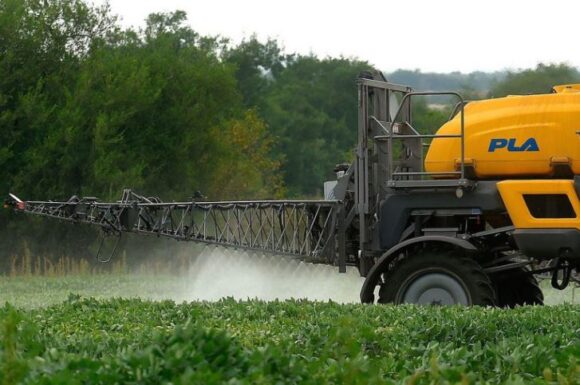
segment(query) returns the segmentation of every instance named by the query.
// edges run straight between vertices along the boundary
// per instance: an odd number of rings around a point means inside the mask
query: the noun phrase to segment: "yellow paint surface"
[[[502,181],[497,184],[501,197],[507,209],[509,215],[514,225],[518,229],[551,228],[575,228],[580,230],[580,202],[572,180],[508,180]],[[536,218],[532,216],[527,206],[523,196],[534,194],[566,194],[570,200],[576,216],[575,218]]]
[[[473,163],[476,175],[480,179],[500,178],[506,176],[547,177],[553,175],[553,165],[557,163],[568,163],[575,174],[580,176],[580,85],[554,86],[555,93],[538,95],[515,96],[471,102],[465,106],[465,157]],[[433,140],[425,159],[425,170],[431,172],[447,172],[457,170],[460,158],[460,139],[441,138]],[[461,132],[460,117],[458,113],[454,118],[439,129],[438,134],[457,134]],[[511,140],[512,145],[490,151],[490,144],[495,140]],[[517,151],[531,138],[537,143],[539,151]]]

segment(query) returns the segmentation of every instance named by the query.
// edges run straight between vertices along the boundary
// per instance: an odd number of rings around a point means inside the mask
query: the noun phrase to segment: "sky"
[[[147,14],[155,12],[169,12],[179,9],[187,12],[189,25],[201,35],[218,35],[229,38],[236,43],[255,34],[262,40],[275,38],[287,53],[315,54],[320,57],[335,57],[342,56],[365,60],[384,71],[399,69],[418,69],[424,72],[463,72],[529,68],[541,62],[546,63],[562,62],[580,67],[579,31],[576,22],[580,4],[579,0],[462,0],[357,0],[189,0],[109,0],[113,13],[119,15],[123,26],[143,26]],[[102,4],[106,0],[93,0],[93,4]]]

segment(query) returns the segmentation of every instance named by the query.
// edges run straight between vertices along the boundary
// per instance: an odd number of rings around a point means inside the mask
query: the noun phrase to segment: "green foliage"
[[[262,44],[254,35],[250,39],[242,41],[240,44],[226,51],[224,55],[224,60],[234,65],[236,69],[235,75],[238,82],[238,86],[242,95],[246,106],[262,106],[266,97],[269,89],[284,70],[290,57],[283,55],[282,51],[278,46],[277,42],[273,40],[269,40]]]
[[[226,127],[219,135],[223,138],[218,144],[221,148],[220,153],[227,161],[216,162],[216,166],[210,174],[208,184],[212,184],[217,187],[215,191],[210,191],[212,197],[224,199],[230,199],[236,197],[243,199],[255,199],[259,197],[280,198],[284,192],[283,182],[279,170],[280,162],[269,157],[275,143],[270,135],[264,122],[252,109],[241,118],[227,122]],[[232,148],[236,148],[236,152],[227,152]]]
[[[450,104],[437,105],[437,107],[429,106],[424,98],[413,98],[412,121],[413,127],[421,133],[428,134],[433,134],[449,119],[451,112]]]
[[[184,24],[186,16],[183,12],[150,15],[143,31],[120,30],[107,7],[98,8],[79,0],[9,0],[0,3],[0,156],[0,195],[13,191],[28,199],[62,199],[73,195],[96,196],[102,199],[117,199],[123,188],[133,188],[144,194],[162,196],[166,199],[188,199],[197,190],[214,199],[277,197],[284,191],[278,172],[279,164],[272,155],[273,140],[262,118],[252,109],[246,107],[235,76],[236,66],[222,59],[225,43],[214,38],[200,36]],[[85,255],[86,233],[57,227],[36,226],[29,232],[37,241],[46,235],[47,241],[38,251],[36,242],[29,240],[35,254],[42,253],[68,238],[85,240],[78,254]],[[2,246],[9,256],[17,247],[14,236],[8,235]],[[5,227],[6,214],[1,214],[0,226]]]
[[[53,122],[58,113],[58,106],[64,102],[65,91],[75,80],[73,74],[77,72],[82,58],[87,55],[94,43],[105,40],[109,31],[113,28],[114,20],[108,13],[107,8],[90,8],[81,0],[56,0],[48,2],[39,0],[7,0],[0,3],[0,145],[0,190],[4,192],[12,185],[13,176],[20,173],[27,160],[22,154],[28,151],[34,153],[43,139],[51,137]]]
[[[284,156],[284,177],[290,195],[313,195],[321,193],[323,181],[333,177],[332,171],[335,165],[345,161],[345,152],[355,147],[357,135],[357,94],[355,81],[359,73],[369,67],[368,63],[343,59],[320,59],[313,57],[298,56],[291,59],[275,81],[269,92],[261,110],[273,133],[278,139],[276,150]]]
[[[170,14],[151,14],[145,29],[139,33],[117,31],[107,13],[89,7],[80,2],[54,1],[39,9],[48,15],[57,14],[55,23],[71,29],[62,31],[62,35],[40,36],[51,44],[63,43],[46,51],[44,61],[28,75],[36,80],[29,85],[19,84],[25,91],[16,105],[3,111],[6,116],[23,115],[24,119],[0,119],[4,124],[3,131],[23,138],[22,142],[2,148],[8,171],[18,170],[12,174],[7,173],[3,183],[27,196],[43,198],[69,196],[73,194],[94,195],[109,199],[115,198],[122,188],[131,187],[148,194],[162,194],[182,198],[190,196],[196,188],[214,196],[223,189],[213,178],[214,169],[235,161],[239,168],[254,168],[253,182],[262,188],[238,186],[233,197],[250,193],[275,194],[276,190],[264,186],[279,186],[264,176],[273,174],[276,163],[260,158],[263,174],[255,170],[256,156],[269,158],[268,149],[256,153],[251,164],[238,145],[224,139],[233,125],[246,125],[250,131],[259,129],[261,136],[255,139],[258,147],[270,142],[261,119],[255,115],[250,119],[242,104],[232,66],[222,62],[219,56],[223,46],[214,39],[201,37],[183,24],[186,15],[180,11]],[[77,41],[68,37],[92,30],[97,26],[105,29],[108,39],[86,38]],[[23,62],[32,52],[22,53],[15,48],[6,47],[9,52]],[[36,2],[19,2],[20,9],[35,9]],[[37,22],[23,28],[34,32],[44,27]],[[19,44],[17,35],[10,44]],[[22,17],[28,22],[27,13],[22,11]]]
[[[550,93],[553,86],[557,85],[580,82],[580,74],[577,69],[565,64],[538,64],[536,68],[515,72],[508,72],[505,79],[492,87],[490,93],[491,97],[498,97],[515,94]]]
[[[347,153],[356,145],[357,125],[357,96],[355,80],[360,72],[369,69],[369,64],[363,61],[330,58],[320,59],[314,56],[284,55],[275,41],[269,40],[263,44],[253,37],[226,52],[223,58],[237,67],[236,76],[246,105],[254,106],[267,123],[270,131],[277,138],[272,150],[281,162],[285,185],[290,196],[321,196],[323,181],[333,177],[332,171],[335,165],[350,159]]]
[[[0,309],[3,343],[0,354],[14,366],[2,366],[0,377],[24,383],[61,384],[143,383],[206,384],[230,383],[243,384],[314,384],[335,383],[364,384],[454,384],[459,383],[482,384],[575,384],[580,380],[578,325],[579,308],[575,306],[527,307],[513,310],[391,306],[344,305],[295,301],[266,303],[226,300],[216,303],[196,303],[176,305],[171,302],[155,303],[123,299],[99,301],[71,295],[68,301],[60,305],[32,311],[17,311],[10,307]]]

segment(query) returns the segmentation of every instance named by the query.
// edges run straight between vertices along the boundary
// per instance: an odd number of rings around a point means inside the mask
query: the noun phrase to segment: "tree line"
[[[321,195],[323,181],[331,176],[334,164],[349,160],[356,140],[357,112],[356,76],[372,66],[365,61],[345,58],[325,58],[284,52],[275,40],[261,41],[253,37],[235,44],[222,37],[203,36],[187,25],[185,12],[150,14],[142,28],[121,28],[108,6],[95,6],[83,0],[3,0],[0,4],[0,194],[15,192],[27,199],[62,199],[74,195],[116,199],[124,188],[132,188],[145,195],[158,195],[167,199],[188,199],[197,191],[213,199],[312,197]],[[548,85],[579,79],[577,69],[564,65],[542,65],[534,70],[510,73],[490,90],[491,95],[542,90]],[[83,237],[71,236],[69,230],[15,221],[11,214],[0,213],[1,255],[9,255],[21,247],[14,234],[28,234],[29,240],[42,238],[50,248]],[[433,109],[424,101],[417,103],[415,117],[425,130],[432,131],[445,121],[448,111]],[[34,232],[19,232],[21,226],[34,226]]]

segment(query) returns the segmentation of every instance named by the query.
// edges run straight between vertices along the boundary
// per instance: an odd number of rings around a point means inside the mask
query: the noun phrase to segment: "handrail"
[[[464,102],[464,100],[460,94],[456,92],[452,91],[440,91],[442,92],[434,91],[428,91],[424,92],[410,92],[404,95],[403,99],[402,99],[399,107],[393,119],[392,123],[396,122],[407,100],[414,96],[425,96],[446,95],[455,96],[461,101],[459,102]]]
[[[464,108],[466,103],[463,98],[459,93],[452,91],[444,91],[440,92],[434,91],[432,92],[412,92],[405,94],[401,101],[400,105],[390,124],[389,130],[387,130],[389,166],[389,175],[392,179],[393,176],[441,175],[441,173],[436,173],[422,172],[418,173],[410,172],[394,172],[393,157],[393,139],[420,138],[459,138],[461,142],[460,149],[460,172],[450,173],[444,173],[444,175],[459,174],[461,179],[465,179],[465,125]],[[461,116],[461,130],[459,135],[455,134],[443,135],[433,135],[429,134],[423,135],[394,135],[394,127],[401,115],[403,110],[406,106],[406,103],[410,101],[413,96],[433,96],[436,95],[447,95],[456,97],[459,101],[456,105],[454,111],[454,115],[458,109]],[[377,136],[376,139],[380,139],[384,136]]]
[[[431,134],[419,134],[417,135],[397,135],[396,137],[397,139],[416,138],[426,138],[424,139],[433,138],[459,138],[462,136],[458,134],[445,134],[441,135]],[[384,135],[380,135],[373,137],[376,139],[383,139],[390,138],[390,136]]]
[[[460,106],[461,105],[465,106],[469,101],[462,100],[455,105],[448,119],[448,121],[452,120],[456,115]]]

